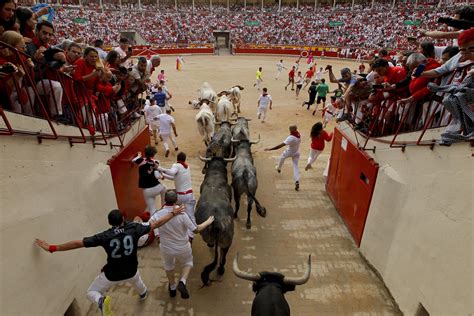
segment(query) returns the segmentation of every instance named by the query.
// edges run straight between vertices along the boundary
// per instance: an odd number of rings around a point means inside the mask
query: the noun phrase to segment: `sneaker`
[[[312,114],[314,116],[316,112],[316,110],[314,110]],[[308,109],[309,109],[309,108],[308,107]]]
[[[143,301],[148,297],[148,293],[146,289],[145,293],[139,295],[141,301]]]
[[[170,153],[170,150],[166,150],[165,155],[165,157],[168,157]]]
[[[181,298],[186,299],[188,299],[190,296],[185,284],[181,281],[178,284],[177,289],[181,294]]]
[[[174,107],[170,105],[171,106],[169,106],[172,111],[172,112],[176,112],[175,111]]]
[[[312,166],[308,164],[307,166],[306,164],[305,171],[306,171],[313,168],[312,167]]]
[[[180,149],[177,147],[174,148],[176,152],[177,151]]]
[[[171,285],[168,285],[168,289],[170,297],[176,297],[176,293],[177,293],[176,289],[172,290],[170,286]]]
[[[100,298],[99,303],[99,309],[100,309],[103,316],[112,316],[111,305],[111,300],[110,296],[104,296]]]
[[[299,181],[296,181],[295,184],[295,191],[299,191]]]
[[[296,89],[293,88],[290,90],[294,91]]]
[[[275,166],[275,170],[279,173],[281,173],[281,169],[278,168],[278,166]]]
[[[287,91],[287,86],[285,86],[285,91]]]

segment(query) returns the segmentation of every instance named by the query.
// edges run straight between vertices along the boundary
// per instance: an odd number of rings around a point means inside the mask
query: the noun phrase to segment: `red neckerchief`
[[[297,131],[293,132],[290,132],[290,136],[291,135],[295,137],[300,138],[300,133]]]
[[[188,165],[183,161],[176,161],[180,164],[186,169],[188,168]]]
[[[165,203],[164,206],[173,206],[176,204]]]
[[[37,36],[36,36],[32,39],[32,43],[38,48],[40,48],[42,46],[46,48],[50,47],[49,46],[48,44],[44,44],[40,42]]]

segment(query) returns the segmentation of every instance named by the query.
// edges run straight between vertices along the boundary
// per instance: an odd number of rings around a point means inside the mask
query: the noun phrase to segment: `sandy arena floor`
[[[188,281],[191,298],[183,301],[179,296],[172,299],[168,296],[167,281],[163,268],[158,245],[154,244],[139,251],[139,264],[142,277],[149,289],[149,298],[144,302],[140,302],[134,289],[128,285],[118,286],[111,290],[112,306],[116,315],[249,315],[254,295],[251,282],[238,279],[232,272],[232,261],[236,252],[240,253],[240,268],[250,271],[279,271],[289,276],[301,275],[305,269],[307,255],[312,253],[312,274],[307,284],[297,287],[296,291],[285,294],[293,315],[397,315],[401,314],[382,283],[370,269],[360,255],[351,237],[326,193],[322,173],[330,153],[330,146],[326,147],[310,171],[304,171],[310,144],[309,134],[312,124],[321,120],[321,112],[314,116],[300,105],[309,98],[305,89],[297,100],[294,91],[283,89],[287,82],[287,71],[282,73],[279,80],[274,79],[279,56],[185,56],[185,68],[180,73],[174,69],[175,57],[163,57],[160,69],[164,69],[169,79],[168,86],[173,94],[171,102],[176,109],[174,114],[177,124],[179,148],[187,153],[192,170],[194,192],[198,192],[203,177],[201,170],[203,165],[197,157],[204,154],[205,148],[198,133],[194,119],[197,112],[187,102],[197,96],[197,90],[203,81],[208,81],[217,93],[238,83],[245,88],[242,95],[242,115],[251,119],[250,132],[255,140],[261,134],[261,142],[253,147],[255,163],[258,173],[259,187],[256,195],[267,210],[267,218],[258,217],[254,209],[252,213],[252,230],[245,229],[246,203],[243,197],[235,230],[234,241],[227,257],[226,271],[223,277],[218,277],[215,271],[210,277],[220,280],[207,287],[201,288],[200,273],[203,267],[212,261],[213,254],[198,235],[193,244],[194,258],[194,268]],[[302,175],[300,192],[295,192],[292,177],[291,161],[287,160],[280,174],[273,169],[281,151],[263,152],[264,148],[274,146],[282,142],[288,134],[288,126],[292,124],[297,124],[302,137],[300,169]],[[259,66],[263,67],[263,86],[268,88],[273,100],[273,110],[268,111],[267,122],[263,124],[256,120],[257,99],[260,94],[253,86],[256,71]],[[336,75],[343,66],[358,67],[355,63],[330,60],[318,60],[318,67],[333,64]],[[158,158],[163,166],[170,166],[177,158],[173,151],[169,158],[163,158],[164,150],[161,142],[158,146]],[[98,315],[97,307],[91,305],[87,315]],[[283,57],[286,68],[297,59]],[[336,123],[329,123],[327,130],[332,130]],[[174,187],[173,182],[166,182],[168,187]]]

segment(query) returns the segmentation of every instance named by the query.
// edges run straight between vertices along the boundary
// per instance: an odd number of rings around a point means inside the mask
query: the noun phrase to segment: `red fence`
[[[159,54],[167,55],[168,54],[172,55],[189,54],[213,54],[214,52],[213,47],[188,47],[166,48],[160,48],[149,46],[135,46],[133,49],[133,56],[145,56]]]
[[[241,47],[237,47],[233,50],[235,54],[270,54],[291,55],[295,55],[300,56],[301,52],[305,50],[304,48],[287,49],[283,48],[253,48]],[[338,57],[338,53],[333,51],[325,51],[324,54],[325,57]],[[317,50],[312,52],[313,56],[321,56],[322,51]]]
[[[355,243],[359,246],[361,241],[375,185],[378,172],[378,164],[364,152],[343,135],[340,130],[336,127],[333,140],[330,165],[327,183],[327,191],[337,210],[344,221],[354,239]]]
[[[136,135],[126,146],[122,148],[120,152],[113,156],[108,162],[111,172],[118,208],[126,215],[128,219],[132,219],[136,216],[140,215],[145,209],[145,204],[142,191],[143,190],[138,188],[138,168],[130,161],[137,153],[142,151],[150,143],[150,136],[148,128],[144,128],[141,132]]]

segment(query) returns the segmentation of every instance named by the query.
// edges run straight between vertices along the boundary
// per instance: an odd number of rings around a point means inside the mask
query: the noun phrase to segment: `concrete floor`
[[[194,117],[197,112],[187,104],[188,99],[195,98],[201,82],[208,80],[217,92],[237,84],[244,86],[242,106],[243,115],[253,119],[250,123],[250,131],[255,139],[260,133],[262,141],[253,147],[259,183],[257,197],[267,209],[267,218],[260,218],[252,211],[252,230],[245,229],[246,201],[242,200],[239,218],[236,222],[234,240],[228,255],[225,273],[221,278],[214,273],[210,277],[218,280],[207,287],[201,288],[200,273],[203,267],[212,261],[213,253],[198,236],[193,243],[195,265],[187,284],[192,298],[184,300],[179,297],[169,298],[167,290],[167,281],[160,256],[159,246],[155,244],[139,251],[139,265],[142,277],[149,289],[149,298],[144,302],[140,302],[134,289],[129,285],[122,285],[111,289],[112,307],[116,315],[249,315],[254,295],[251,282],[238,279],[232,272],[232,262],[237,250],[240,254],[240,269],[251,271],[278,271],[289,276],[301,275],[305,269],[308,254],[312,254],[312,271],[310,281],[285,295],[294,315],[401,315],[383,283],[371,270],[360,255],[350,235],[326,193],[322,173],[330,153],[329,144],[310,171],[303,171],[309,150],[309,132],[312,124],[321,120],[320,114],[313,116],[300,104],[307,99],[307,91],[302,91],[298,100],[294,95],[294,91],[283,89],[287,79],[284,72],[277,81],[273,78],[279,56],[185,56],[185,71],[179,72],[173,69],[175,57],[163,57],[162,65],[169,77],[169,87],[174,95],[172,103],[177,110],[174,115],[177,122],[179,148],[187,153],[192,172],[194,192],[198,192],[203,176],[201,172],[202,164],[197,158],[205,149],[197,133]],[[300,192],[295,192],[290,161],[286,161],[280,175],[274,170],[275,162],[282,150],[264,153],[263,148],[277,145],[287,137],[289,124],[298,124],[302,137],[300,169],[302,175]],[[259,91],[252,87],[258,66],[263,66],[264,82],[273,98],[274,108],[269,114],[268,123],[262,124],[256,120],[256,107]],[[317,65],[324,67],[329,63],[336,69],[346,66],[358,66],[350,62],[322,60]],[[163,166],[170,166],[176,159],[174,153],[168,158],[163,158],[163,147],[158,144],[159,158]],[[97,308],[91,305],[86,315],[99,315]],[[295,58],[283,58],[286,65],[294,62]],[[331,123],[326,130],[332,130],[335,124]],[[168,187],[173,187],[172,182],[167,182]]]

